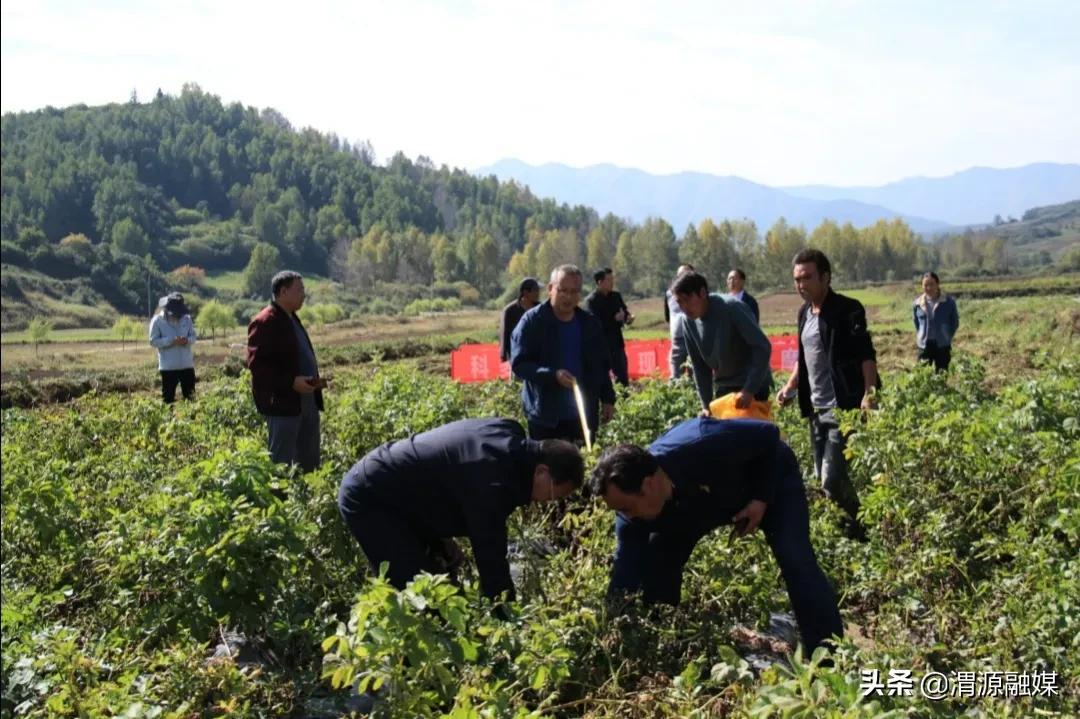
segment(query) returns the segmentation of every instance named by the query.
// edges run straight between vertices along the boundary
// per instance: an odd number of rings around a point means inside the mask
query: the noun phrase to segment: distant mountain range
[[[670,175],[653,175],[640,170],[605,164],[579,168],[553,163],[535,166],[511,158],[476,170],[479,175],[495,175],[501,180],[513,179],[530,187],[534,194],[572,204],[583,204],[640,222],[648,216],[663,217],[680,233],[689,224],[707,218],[752,218],[763,231],[780,217],[811,229],[826,218],[863,227],[880,219],[903,218],[918,233],[933,235],[965,225],[991,223],[995,215],[1020,217],[1026,209],[1080,198],[1080,165],[1042,163],[1011,169],[974,168],[943,178],[910,178],[878,187],[851,187],[809,186],[773,188],[738,177],[686,172]]]

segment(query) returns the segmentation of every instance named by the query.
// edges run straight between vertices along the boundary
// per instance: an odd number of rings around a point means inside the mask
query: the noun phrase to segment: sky
[[[557,162],[577,167],[607,162],[659,174],[694,171],[742,177],[765,184],[877,185],[912,176],[943,176],[975,166],[1006,168],[1037,162],[1080,162],[1080,4],[1079,0],[955,1],[758,0],[745,2],[451,1],[196,0],[192,2],[4,0],[0,5],[0,106],[4,113],[70,105],[150,100],[159,88],[174,95],[188,82],[229,102],[277,109],[296,127],[311,127],[351,141],[369,141],[381,161],[398,152],[469,170],[511,157],[535,164]]]

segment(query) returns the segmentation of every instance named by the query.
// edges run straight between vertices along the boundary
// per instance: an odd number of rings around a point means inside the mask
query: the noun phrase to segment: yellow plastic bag
[[[752,400],[748,408],[737,408],[735,403],[739,393],[729,393],[712,401],[709,406],[710,415],[715,418],[722,419],[752,419],[768,421],[772,421],[771,410],[771,403],[767,401]]]

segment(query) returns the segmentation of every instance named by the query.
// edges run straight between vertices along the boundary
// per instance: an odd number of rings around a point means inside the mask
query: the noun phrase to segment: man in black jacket
[[[539,303],[540,286],[535,278],[527,277],[520,283],[518,298],[504,307],[500,320],[499,334],[500,360],[506,362],[510,360],[511,352],[511,335],[524,313]]]
[[[622,328],[631,324],[634,318],[619,292],[614,291],[614,274],[612,268],[605,268],[594,273],[596,289],[586,297],[585,308],[599,319],[610,356],[612,372],[619,383],[625,386],[629,385],[628,365]]]
[[[375,448],[351,468],[342,481],[338,497],[339,510],[350,532],[359,542],[374,571],[388,561],[388,580],[400,590],[421,570],[436,573],[444,569],[438,563],[442,542],[455,537],[469,537],[484,594],[493,600],[503,594],[514,595],[507,554],[506,520],[516,507],[563,498],[583,483],[584,462],[576,446],[563,440],[534,441],[526,438],[520,423],[507,419],[466,419]]]
[[[796,289],[805,301],[798,315],[799,350],[797,367],[777,395],[778,402],[784,406],[797,394],[801,415],[809,419],[816,473],[827,495],[849,515],[852,536],[862,538],[863,530],[857,519],[859,504],[855,490],[848,475],[844,454],[845,440],[834,413],[835,409],[873,409],[876,389],[880,384],[876,363],[876,353],[868,330],[865,310],[859,301],[831,291],[831,265],[824,253],[815,249],[804,249],[793,258],[793,273]]]
[[[760,323],[760,315],[758,303],[754,297],[745,289],[746,275],[742,269],[738,268],[734,268],[728,274],[726,278],[729,294],[742,302],[747,306],[754,318],[755,322]]]

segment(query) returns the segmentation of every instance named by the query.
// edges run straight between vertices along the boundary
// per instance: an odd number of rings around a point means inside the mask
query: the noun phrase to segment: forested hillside
[[[466,280],[485,291],[495,287],[512,253],[524,245],[527,232],[571,228],[583,234],[599,220],[586,207],[571,208],[540,199],[518,186],[396,155],[384,167],[375,164],[372,148],[306,129],[297,131],[277,112],[224,103],[194,86],[187,86],[178,98],[160,94],[151,102],[89,108],[84,106],[5,115],[2,122],[3,201],[0,216],[4,262],[64,279],[81,278],[121,311],[138,311],[148,272],[157,287],[171,283],[161,274],[185,265],[207,271],[244,268],[257,241],[277,249],[282,264],[319,275],[342,269],[354,239],[366,237],[378,277],[365,279],[400,280],[429,284],[436,280]],[[363,258],[355,258],[354,267],[364,275]]]
[[[556,265],[567,261],[589,268],[614,266],[622,292],[639,295],[661,294],[679,262],[691,262],[717,285],[733,265],[745,268],[753,291],[790,286],[790,258],[809,243],[830,253],[838,283],[901,279],[931,268],[967,275],[994,274],[1016,269],[1007,238],[993,232],[971,232],[924,244],[902,219],[882,220],[862,228],[827,220],[811,229],[780,219],[764,231],[751,220],[718,217],[678,230],[661,217],[639,223],[535,197],[527,187],[397,154],[379,165],[370,146],[309,129],[295,130],[279,112],[228,104],[190,84],[176,97],[159,94],[151,101],[94,107],[78,106],[2,116],[2,309],[4,330],[23,328],[33,315],[53,318],[57,327],[106,326],[119,314],[144,313],[164,291],[185,290],[196,305],[214,297],[242,324],[265,299],[270,275],[285,267],[336,280],[325,284],[317,301],[331,305],[326,316],[491,304],[525,275],[543,277]],[[1035,244],[1025,248],[1024,265],[1080,266],[1080,252],[1065,252],[1060,242],[1047,250]]]

